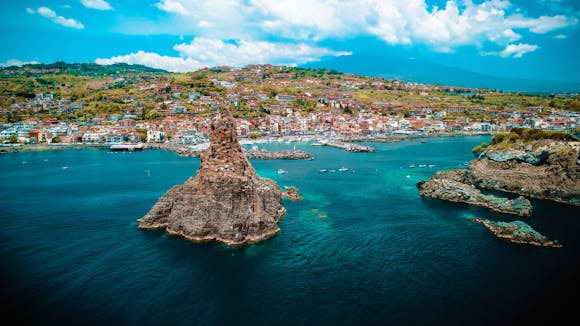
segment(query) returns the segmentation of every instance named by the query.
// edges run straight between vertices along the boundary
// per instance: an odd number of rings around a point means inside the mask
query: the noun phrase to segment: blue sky
[[[252,63],[268,63],[293,65],[363,52],[383,53],[404,58],[413,57],[496,76],[571,81],[580,82],[580,2],[573,0],[469,0],[465,1],[385,0],[241,0],[123,0],[22,0],[0,2],[0,40],[3,45],[0,51],[0,64],[5,65],[38,62],[48,63],[60,60],[71,62],[93,62],[104,64],[119,62],[138,63],[174,71],[190,71],[209,66],[223,65],[240,66]]]

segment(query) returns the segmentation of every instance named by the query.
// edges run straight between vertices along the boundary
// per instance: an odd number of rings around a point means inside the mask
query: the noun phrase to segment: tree
[[[10,144],[15,144],[19,142],[18,137],[15,135],[11,135],[8,140]]]

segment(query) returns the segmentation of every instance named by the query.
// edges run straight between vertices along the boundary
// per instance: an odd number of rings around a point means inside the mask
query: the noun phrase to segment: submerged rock
[[[259,177],[244,154],[237,138],[235,121],[230,112],[225,109],[221,109],[211,123],[210,147],[200,155],[201,164],[195,178],[191,178],[183,184],[173,187],[161,198],[145,216],[138,220],[140,229],[165,229],[168,234],[178,235],[193,241],[209,241],[214,240],[234,246],[261,241],[281,231],[277,224],[286,211],[281,203],[282,193],[278,185],[272,180]]]
[[[471,222],[482,224],[498,238],[511,243],[524,244],[545,247],[562,247],[562,245],[556,241],[550,240],[536,231],[530,226],[524,222],[520,221],[508,222],[496,222],[484,219],[470,218]]]
[[[420,195],[452,202],[461,202],[473,205],[485,207],[491,210],[498,212],[518,215],[521,216],[527,216],[531,215],[532,207],[530,201],[522,197],[511,200],[507,198],[484,194],[479,190],[473,186],[464,182],[464,171],[460,170],[451,170],[437,173],[430,180],[417,183]]]

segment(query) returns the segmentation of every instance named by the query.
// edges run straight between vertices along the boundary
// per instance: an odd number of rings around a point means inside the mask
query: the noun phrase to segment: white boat
[[[281,174],[288,173],[288,172],[282,169],[278,169],[277,172],[279,174]]]
[[[349,169],[343,166],[344,167],[339,168],[339,171],[342,172],[348,171]]]
[[[311,146],[323,146],[323,144],[319,142],[314,142],[316,143],[312,143]]]
[[[428,167],[431,168],[435,167],[435,165],[433,164],[429,164]]]
[[[420,164],[419,166],[420,168],[424,168],[428,165],[423,164]]]
[[[409,168],[415,168],[415,166],[416,165],[413,164],[409,165]]]
[[[320,169],[318,172],[322,173],[327,172],[327,169]]]

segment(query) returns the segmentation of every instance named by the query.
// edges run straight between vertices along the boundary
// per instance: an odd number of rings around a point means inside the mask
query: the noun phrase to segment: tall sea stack
[[[145,216],[138,220],[140,229],[165,229],[168,234],[177,235],[196,242],[216,240],[232,246],[236,246],[260,241],[278,233],[280,230],[277,224],[286,211],[281,203],[282,193],[278,185],[272,180],[259,177],[244,154],[237,138],[235,121],[228,109],[220,109],[212,121],[210,140],[212,145],[200,156],[201,164],[195,178],[191,178],[183,184],[173,187],[162,197]]]

